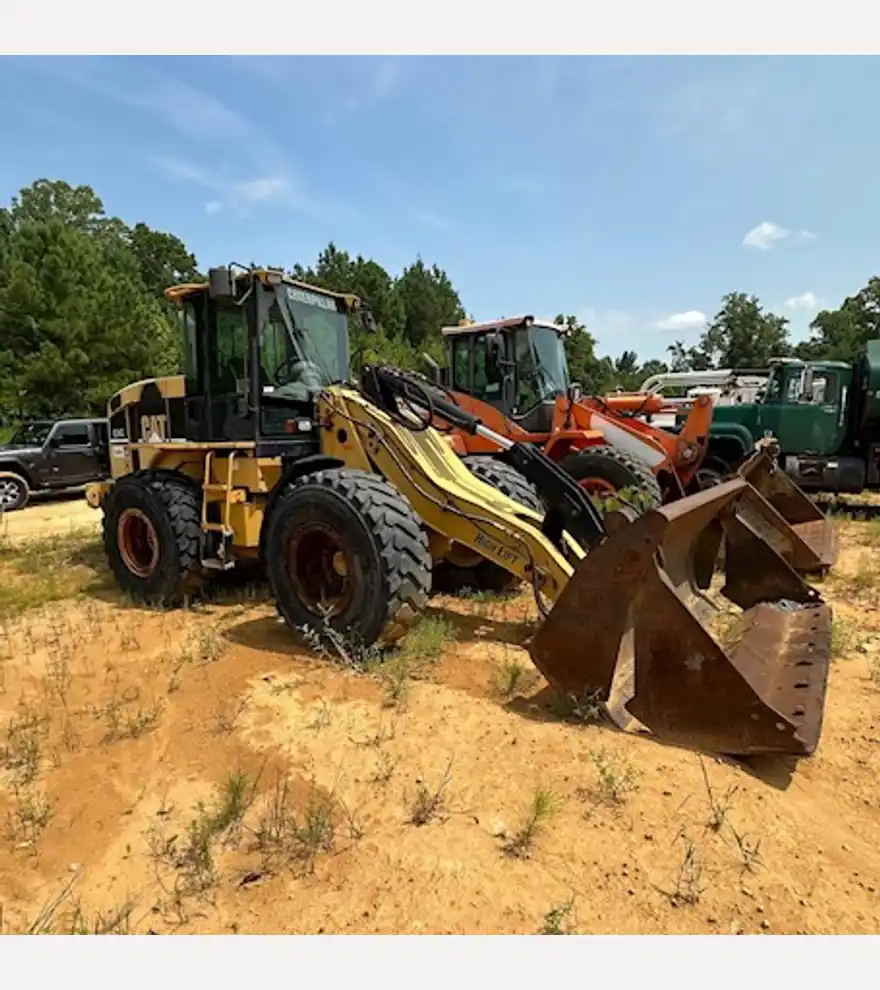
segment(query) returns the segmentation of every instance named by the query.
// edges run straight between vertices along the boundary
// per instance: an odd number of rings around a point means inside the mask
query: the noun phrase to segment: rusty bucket
[[[837,528],[777,463],[778,445],[774,442],[762,442],[757,448],[739,467],[736,474],[748,482],[755,491],[749,502],[752,521],[768,541],[772,542],[793,568],[803,574],[824,574],[837,562],[839,552]]]
[[[565,694],[602,700],[612,720],[622,729],[645,731],[675,743],[707,751],[735,755],[774,753],[810,755],[820,738],[831,646],[831,609],[749,521],[748,504],[755,494],[744,479],[733,479],[690,497],[650,511],[634,520],[621,514],[608,519],[610,536],[580,563],[529,646],[532,659],[550,683]],[[725,548],[721,604],[712,597],[713,567],[723,541]]]

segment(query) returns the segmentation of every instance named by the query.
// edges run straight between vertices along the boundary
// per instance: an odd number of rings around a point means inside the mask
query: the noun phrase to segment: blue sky
[[[288,265],[312,261],[327,241],[374,258],[395,274],[418,254],[446,269],[474,318],[575,311],[589,324],[605,354],[634,348],[641,358],[660,356],[676,336],[692,342],[727,290],[755,292],[767,306],[791,318],[796,337],[803,336],[816,305],[835,305],[877,273],[880,224],[877,167],[880,138],[873,124],[880,60],[867,57],[552,57],[420,58],[338,57],[46,58],[0,58],[0,102],[4,123],[0,194],[3,201],[40,176],[93,185],[109,213],[177,233],[204,265],[232,260]]]

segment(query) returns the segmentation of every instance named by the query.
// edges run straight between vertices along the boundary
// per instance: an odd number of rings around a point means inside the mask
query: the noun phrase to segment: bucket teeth
[[[550,683],[567,695],[600,697],[619,728],[632,728],[632,718],[653,734],[685,746],[735,755],[766,753],[810,754],[820,736],[830,653],[831,610],[739,510],[752,491],[745,481],[737,479],[647,513],[626,526],[617,520],[608,539],[581,562],[531,644],[532,659]],[[736,618],[737,643],[729,645],[714,635],[697,616],[719,611],[705,594],[721,541],[724,545],[725,582],[721,593],[743,610]]]

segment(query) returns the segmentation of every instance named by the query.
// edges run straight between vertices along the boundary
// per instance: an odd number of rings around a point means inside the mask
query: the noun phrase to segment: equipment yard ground
[[[545,687],[522,646],[535,610],[528,590],[514,597],[434,598],[397,656],[359,672],[308,651],[279,623],[264,586],[231,580],[208,602],[177,612],[152,610],[129,604],[109,576],[98,540],[100,517],[79,498],[33,505],[0,521],[0,914],[4,931],[170,933],[876,933],[880,928],[880,798],[876,786],[880,749],[880,523],[839,518],[841,559],[821,590],[835,612],[834,649],[822,742],[811,760],[724,761],[618,732],[569,709]]]

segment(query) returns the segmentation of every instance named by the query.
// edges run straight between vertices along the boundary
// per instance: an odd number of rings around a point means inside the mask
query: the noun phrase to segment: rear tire
[[[461,592],[466,588],[502,594],[512,592],[521,583],[520,578],[489,560],[481,559],[472,565],[462,566],[446,560],[439,562],[435,570],[435,589],[453,594]],[[464,463],[475,476],[521,505],[539,513],[543,518],[545,507],[534,486],[514,467],[492,456],[475,455],[463,459]]]
[[[431,582],[431,561],[426,533],[413,509],[403,495],[376,474],[343,468],[318,471],[297,479],[277,501],[266,524],[264,547],[266,573],[280,614],[293,629],[311,628],[321,636],[326,625],[363,647],[392,645],[404,635],[425,605]]]
[[[630,455],[609,445],[588,448],[565,457],[560,466],[575,479],[592,496],[610,496],[625,488],[637,489],[641,497],[640,512],[662,505],[662,493],[658,480],[646,465]]]
[[[17,510],[23,508],[28,502],[30,495],[30,489],[26,480],[19,474],[9,471],[1,471],[0,476],[0,512]]]
[[[138,599],[155,604],[171,605],[197,590],[201,581],[200,557],[201,541],[201,496],[198,486],[188,478],[170,471],[146,470],[125,477],[114,484],[104,503],[103,540],[108,563],[119,585]]]

